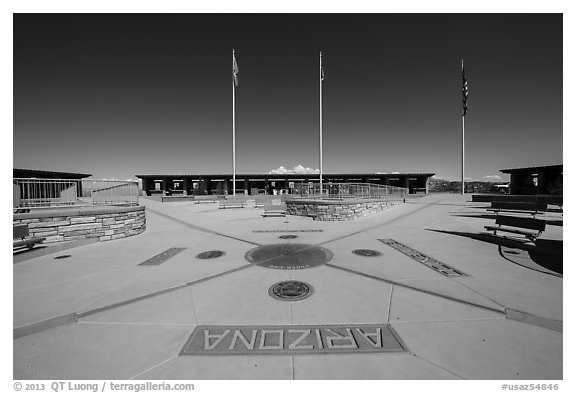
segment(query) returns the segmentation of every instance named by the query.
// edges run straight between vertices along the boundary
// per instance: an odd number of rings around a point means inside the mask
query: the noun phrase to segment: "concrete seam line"
[[[506,319],[507,319],[536,326],[543,328],[561,333],[563,333],[563,321],[543,317],[517,310],[506,308],[505,312],[506,314]]]
[[[329,243],[349,237],[362,233],[384,226],[406,217],[426,208],[436,205],[436,203],[431,204],[427,204],[412,211],[399,216],[393,218],[388,221],[365,228],[346,235],[340,236],[331,240],[328,240],[315,245],[323,245]]]
[[[391,280],[371,275],[336,265],[326,264],[326,266],[341,270],[364,277],[372,279],[390,284],[424,293],[441,298],[452,301],[475,307],[495,312],[501,314],[505,314],[505,310],[502,310],[495,308],[471,302],[464,300],[441,294],[424,289],[420,288],[414,287]]]
[[[173,360],[179,357],[176,355],[161,362],[148,369],[147,369],[136,375],[128,379],[129,380],[133,380],[138,377],[143,375],[148,372],[156,368]]]
[[[185,283],[158,291],[122,301],[101,307],[77,313],[78,318],[83,318],[98,313],[141,301],[145,300],[194,285],[229,274],[254,266],[253,264],[248,264],[226,271],[222,272],[193,281]]]
[[[414,353],[411,353],[412,355],[421,360],[431,365],[447,372],[463,380],[467,380],[470,379],[463,376],[462,376],[455,372],[437,364],[421,356]]]
[[[262,245],[257,243],[256,243],[243,239],[228,235],[224,234],[208,229],[191,224],[183,220],[178,219],[169,215],[155,210],[148,207],[147,210],[155,214],[159,215],[189,228],[197,230],[203,232],[220,236],[239,241],[258,246]]]
[[[13,328],[13,339],[17,339],[26,336],[38,333],[42,331],[72,323],[77,322],[77,313],[70,313],[39,321],[24,325]]]

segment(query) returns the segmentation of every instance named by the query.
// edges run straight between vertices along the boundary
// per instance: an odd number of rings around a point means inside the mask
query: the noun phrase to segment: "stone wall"
[[[331,221],[354,220],[380,212],[404,202],[400,200],[383,200],[379,199],[373,200],[356,200],[342,201],[296,200],[287,200],[287,214],[291,215],[312,217],[314,220],[327,221]]]
[[[40,210],[27,213],[13,214],[13,224],[27,224],[31,237],[46,237],[45,243],[51,243],[97,237],[99,241],[106,241],[136,235],[145,231],[146,227],[145,206],[109,206],[111,207],[98,208],[94,207],[86,208]]]

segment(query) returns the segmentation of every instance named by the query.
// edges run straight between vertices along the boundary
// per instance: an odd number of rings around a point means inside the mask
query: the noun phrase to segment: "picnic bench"
[[[263,217],[285,217],[286,215],[286,205],[284,204],[277,205],[271,204],[265,204],[263,205],[264,211],[262,214]]]
[[[541,214],[547,210],[547,204],[540,202],[515,202],[491,201],[491,207],[486,210],[496,212],[497,215],[502,212],[505,213],[530,213],[534,218],[537,214]]]
[[[540,236],[545,229],[547,221],[529,217],[498,215],[494,226],[485,226],[486,229],[492,232],[494,236],[498,236],[498,232],[504,232],[511,233],[523,236],[531,241],[535,241],[538,236]]]
[[[238,208],[242,208],[246,207],[246,202],[242,201],[220,201],[219,205],[219,209],[225,209]]]
[[[36,243],[41,243],[46,239],[42,237],[30,237],[28,225],[18,224],[13,226],[13,249],[22,247],[26,246],[30,249],[32,249]]]

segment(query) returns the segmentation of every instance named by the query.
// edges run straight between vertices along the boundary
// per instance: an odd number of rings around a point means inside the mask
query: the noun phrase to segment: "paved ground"
[[[441,231],[475,234],[494,221],[482,216],[484,204],[468,202],[470,196],[430,195],[356,222],[317,222],[304,217],[262,218],[259,209],[218,210],[216,205],[195,205],[188,202],[165,203],[141,199],[147,210],[147,231],[139,236],[107,242],[88,244],[14,263],[13,367],[14,379],[456,379],[517,379],[546,380],[563,378],[562,277],[538,266],[502,256],[497,245]],[[225,327],[253,327],[242,332],[247,345],[257,346],[249,332],[294,327],[336,335],[333,353],[264,352],[269,343],[259,342],[263,350],[250,354],[231,351],[218,355],[181,354],[196,326],[213,328],[204,336],[206,346],[216,345]],[[247,262],[245,253],[258,246],[289,242],[322,247],[333,255],[329,262],[313,268],[293,270],[270,269]],[[389,327],[405,350],[388,352],[346,349],[345,328],[353,329],[358,344],[358,333],[376,329]],[[275,282],[299,279],[314,288],[311,297],[293,302],[273,299],[267,291]],[[466,274],[450,278],[383,243],[380,239],[392,239]],[[184,248],[161,264],[145,266],[139,264],[171,248]],[[549,225],[544,235],[551,239],[562,239],[562,225]],[[212,250],[225,251],[222,257],[204,260],[195,257],[199,253]],[[356,249],[376,250],[380,255],[362,257],[351,252]],[[373,335],[363,345],[379,347]],[[284,232],[298,236],[293,239],[278,239]],[[54,259],[63,254],[71,257]]]

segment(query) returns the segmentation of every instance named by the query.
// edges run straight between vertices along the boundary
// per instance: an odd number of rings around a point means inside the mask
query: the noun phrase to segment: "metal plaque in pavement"
[[[186,249],[187,248],[169,248],[161,253],[139,264],[139,266],[153,266],[158,265],[162,263]]]
[[[460,271],[446,264],[424,254],[414,249],[392,239],[378,239],[378,240],[404,254],[416,261],[421,263],[430,268],[446,276],[468,276]]]
[[[270,326],[196,326],[179,355],[261,355],[265,354],[286,355],[361,353],[388,352],[405,352],[406,348],[397,334],[389,324],[365,324],[361,325],[292,325]]]

